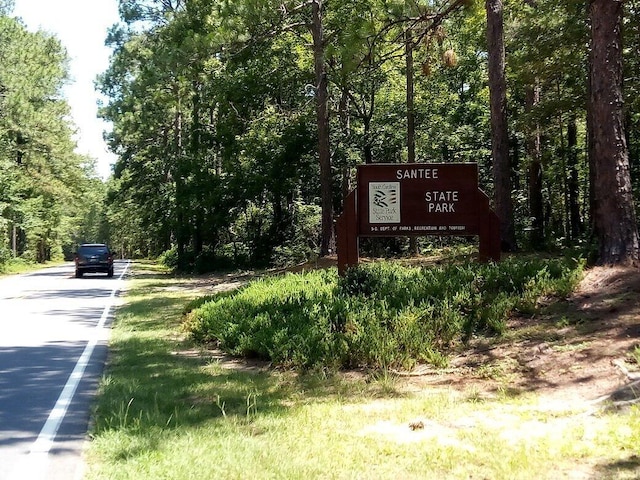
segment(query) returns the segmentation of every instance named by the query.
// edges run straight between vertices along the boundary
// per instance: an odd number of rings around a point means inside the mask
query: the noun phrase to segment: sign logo
[[[401,223],[400,210],[400,182],[369,182],[369,212],[370,216],[369,223]]]

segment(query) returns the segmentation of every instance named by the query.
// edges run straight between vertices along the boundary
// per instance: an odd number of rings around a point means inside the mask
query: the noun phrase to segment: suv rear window
[[[109,251],[107,247],[105,246],[80,246],[78,249],[78,253],[82,255],[93,254],[107,254]]]

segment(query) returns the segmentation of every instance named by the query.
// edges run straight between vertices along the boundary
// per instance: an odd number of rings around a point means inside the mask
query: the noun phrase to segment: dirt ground
[[[544,299],[541,308],[541,313],[531,318],[517,317],[510,320],[506,338],[492,342],[486,340],[473,342],[450,361],[452,367],[440,373],[423,366],[414,372],[403,373],[416,388],[431,385],[448,385],[489,395],[507,389],[514,394],[534,391],[550,401],[565,402],[597,402],[611,400],[621,405],[638,397],[640,375],[639,366],[633,355],[634,350],[640,347],[640,268],[597,267],[588,270],[577,291],[569,299]]]

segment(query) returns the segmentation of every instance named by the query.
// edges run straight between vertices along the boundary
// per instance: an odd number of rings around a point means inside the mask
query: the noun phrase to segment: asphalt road
[[[82,452],[85,443],[91,404],[104,366],[110,322],[119,291],[123,289],[128,262],[118,262],[112,279],[103,274],[87,274],[82,278],[75,278],[72,264],[43,270],[25,275],[0,278],[0,480],[28,479],[71,480],[82,478],[83,471]]]

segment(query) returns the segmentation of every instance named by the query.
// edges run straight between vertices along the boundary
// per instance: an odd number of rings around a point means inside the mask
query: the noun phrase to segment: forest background
[[[334,252],[333,221],[341,209],[343,195],[353,186],[355,165],[376,162],[478,162],[482,188],[490,195],[501,218],[504,249],[543,249],[579,246],[604,261],[637,260],[639,251],[634,209],[640,197],[639,74],[640,6],[636,0],[623,2],[531,1],[408,1],[362,0],[293,2],[262,0],[120,0],[121,22],[112,28],[106,42],[114,51],[109,69],[98,80],[99,89],[110,99],[100,114],[114,124],[108,142],[118,157],[112,177],[105,183],[98,178],[93,159],[74,153],[73,129],[61,88],[68,79],[67,56],[58,39],[42,32],[31,33],[11,15],[11,0],[0,3],[0,267],[15,258],[38,262],[70,257],[77,242],[107,241],[124,257],[160,257],[169,265],[192,270],[289,264]],[[620,148],[611,155],[599,155],[593,132],[610,122],[594,122],[594,97],[604,88],[621,114]],[[364,241],[361,248],[371,255],[402,254],[453,240],[421,238],[417,246],[403,238]],[[593,18],[608,20],[620,61],[609,59],[609,70],[593,68],[598,56]],[[613,218],[616,228],[630,233],[604,252],[601,216]],[[629,202],[623,221],[616,215],[621,208],[603,212],[602,191],[620,207],[624,198]],[[612,191],[605,171],[623,172]],[[616,11],[596,10],[609,2]]]

